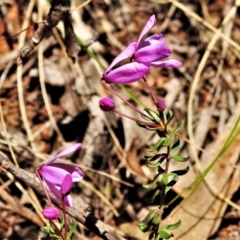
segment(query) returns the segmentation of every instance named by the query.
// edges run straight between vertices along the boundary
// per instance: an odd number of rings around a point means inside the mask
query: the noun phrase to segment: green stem
[[[161,227],[162,217],[164,209],[165,208],[163,208],[166,196],[165,189],[166,191],[166,187],[163,183],[161,187],[162,194],[160,196],[160,200],[159,209],[161,213],[160,217],[161,219],[158,225],[155,230],[155,240],[159,240],[159,238],[158,231],[159,231]],[[170,153],[171,147],[169,147],[171,146],[167,147],[167,152],[166,165],[163,176],[168,174],[170,161],[171,160],[171,156]],[[165,132],[166,137],[168,134],[167,129]]]
[[[64,234],[62,234],[62,233],[55,223],[55,222],[51,220],[49,221],[51,225],[52,225],[59,236],[60,238],[61,236],[62,240],[65,240]]]

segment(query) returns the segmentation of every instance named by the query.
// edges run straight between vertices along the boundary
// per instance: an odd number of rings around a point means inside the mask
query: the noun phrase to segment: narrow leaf
[[[167,122],[166,120],[166,125],[170,123],[174,116],[174,112],[171,110],[169,110],[166,117],[167,119],[166,118]]]
[[[165,138],[160,138],[158,141],[153,147],[148,150],[148,152],[153,152],[157,150],[162,144],[165,140]]]
[[[71,227],[69,230],[68,234],[67,235],[67,239],[72,239],[72,236],[76,229],[76,225],[77,227],[76,222],[73,218],[72,220]]]
[[[138,225],[139,229],[143,232],[149,231],[150,227],[148,224],[143,223],[139,223]]]
[[[170,132],[170,137],[174,135],[182,129],[184,125],[184,121],[182,120],[179,126],[178,126],[173,130]]]
[[[176,161],[180,162],[184,162],[188,161],[188,158],[185,158],[181,156],[177,155],[173,156],[170,157]]]
[[[156,183],[158,180],[161,174],[157,174],[152,181],[148,184],[147,184],[142,185],[143,187],[149,189],[149,188],[153,188]]]
[[[162,237],[164,239],[169,239],[174,236],[172,233],[170,234],[165,231],[161,229],[161,230],[158,231],[158,235]]]
[[[170,154],[172,155],[175,151],[179,149],[180,145],[180,141],[178,137],[176,137],[176,139],[172,147],[171,146]]]
[[[155,112],[150,109],[146,108],[144,110],[149,114],[152,119],[153,120],[158,123],[160,122],[160,119],[158,113]]]
[[[159,162],[155,162],[157,163],[150,163],[146,165],[150,168],[156,168],[162,164]]]
[[[164,140],[162,144],[162,146],[167,147],[169,147],[171,143],[171,139],[169,138],[168,138]]]
[[[185,169],[177,170],[172,171],[171,173],[173,173],[179,176],[185,175],[189,170],[190,169],[188,165]]]
[[[148,198],[143,199],[148,203],[153,203],[156,197],[160,194],[160,190],[158,190],[160,189],[156,190],[152,196]]]
[[[174,224],[171,224],[162,226],[162,230],[173,230],[178,228],[181,224],[181,220],[180,220]]]

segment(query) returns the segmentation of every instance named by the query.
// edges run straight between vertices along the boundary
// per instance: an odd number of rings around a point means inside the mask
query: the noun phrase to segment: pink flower
[[[156,20],[155,15],[152,15],[143,29],[139,37],[137,42],[133,42],[129,44],[127,48],[115,58],[109,67],[107,68],[102,77],[106,82],[118,84],[122,84],[129,83],[137,81],[147,75],[149,71],[150,66],[159,67],[178,67],[182,65],[180,61],[173,59],[165,59],[171,55],[171,50],[168,46],[164,45],[165,41],[163,34],[156,34],[147,38],[142,41],[144,35],[148,33],[152,27],[156,24]],[[124,65],[115,69],[113,69],[116,64],[127,58],[133,59],[136,61]]]
[[[63,189],[65,193],[66,189],[70,190],[69,189],[70,184],[71,186],[71,182],[75,182],[80,181],[83,177],[83,172],[77,167],[73,165],[69,164],[59,163],[55,163],[55,161],[59,158],[68,154],[76,151],[80,149],[82,145],[78,143],[67,148],[58,154],[47,162],[40,166],[39,171],[39,173],[42,178],[52,193],[61,201],[63,196],[61,190]],[[64,204],[67,206],[71,207],[72,205],[72,199],[70,195],[64,197]],[[71,180],[72,181],[69,181],[69,177],[65,177],[70,174]]]

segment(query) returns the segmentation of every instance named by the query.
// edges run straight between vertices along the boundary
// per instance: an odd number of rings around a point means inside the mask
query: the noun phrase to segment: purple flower
[[[127,48],[115,58],[111,64],[104,73],[102,78],[107,82],[111,83],[120,84],[130,83],[138,80],[145,76],[149,73],[150,66],[159,67],[178,67],[182,65],[180,61],[173,59],[169,59],[165,60],[165,58],[169,57],[171,53],[171,50],[168,46],[164,45],[165,41],[163,34],[156,34],[147,38],[142,41],[142,39],[146,33],[148,33],[152,27],[156,24],[156,20],[155,15],[152,15],[143,29],[139,37],[137,42],[133,42],[129,44]],[[124,65],[120,67],[113,69],[116,64],[127,58],[133,59],[136,61]]]
[[[51,220],[55,220],[59,218],[60,214],[59,210],[57,208],[53,207],[48,207],[44,209],[43,209],[42,213],[45,219]]]
[[[72,182],[76,182],[81,180],[83,178],[83,174],[81,170],[77,167],[71,164],[57,163],[53,162],[55,161],[59,158],[68,154],[76,151],[80,149],[82,145],[78,143],[67,148],[58,154],[47,162],[40,166],[39,171],[40,174],[42,178],[52,193],[60,200],[62,200],[62,196],[61,189],[66,187],[61,185],[66,184],[65,179],[66,175],[70,175],[72,179]],[[72,199],[70,195],[69,195],[65,197],[64,198],[64,204],[67,206],[71,207],[72,205]],[[66,183],[69,184],[69,182]]]
[[[111,111],[115,108],[115,104],[113,100],[111,98],[107,97],[100,99],[99,104],[100,109],[103,111]]]

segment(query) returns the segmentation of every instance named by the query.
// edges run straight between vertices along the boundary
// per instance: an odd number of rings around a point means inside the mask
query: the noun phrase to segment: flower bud
[[[53,207],[48,207],[44,209],[43,209],[42,213],[45,219],[51,220],[55,220],[59,218],[60,214],[59,210],[57,208]]]
[[[164,111],[165,107],[165,103],[163,99],[161,98],[160,97],[157,101],[157,105],[156,103],[158,111]]]
[[[115,104],[113,100],[111,98],[108,97],[100,99],[99,104],[100,109],[103,111],[111,111],[115,108]]]
[[[64,179],[61,186],[61,192],[62,196],[66,196],[69,195],[72,188],[73,182],[72,183],[72,178],[70,174],[67,174]]]

